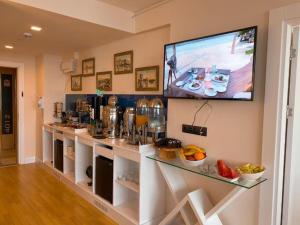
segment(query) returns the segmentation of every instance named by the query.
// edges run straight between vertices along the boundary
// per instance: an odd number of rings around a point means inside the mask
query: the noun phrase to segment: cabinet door
[[[103,198],[111,203],[112,203],[113,197],[113,160],[111,160],[101,156],[97,156],[99,157],[96,157],[96,166],[95,185],[95,190],[96,194]]]
[[[63,142],[60,140],[55,140],[54,155],[54,164],[55,168],[61,171],[62,173],[63,171]]]

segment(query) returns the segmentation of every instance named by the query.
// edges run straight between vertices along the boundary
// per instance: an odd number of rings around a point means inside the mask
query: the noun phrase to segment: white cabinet
[[[53,129],[47,126],[44,126],[43,131],[43,163],[44,163],[50,167],[53,167],[53,154],[54,154],[53,150],[54,142],[53,133]]]
[[[93,148],[90,144],[89,142],[84,139],[77,137],[75,139],[75,183],[77,184],[85,190],[91,192],[93,191],[93,187],[88,184],[93,181],[87,176],[86,171],[89,166],[93,166]]]
[[[114,165],[114,205],[119,212],[127,217],[127,219],[131,221],[135,224],[143,224],[140,221],[139,208],[140,204],[139,199],[140,192],[139,191],[139,178],[140,174],[139,167],[139,160],[135,161],[127,158],[140,158],[138,157],[130,157],[130,156],[125,158],[123,153],[124,150],[119,151],[116,148],[115,152]],[[119,152],[122,155],[118,155]]]
[[[43,153],[43,162],[51,166],[47,167],[53,169],[60,179],[71,186],[79,194],[109,216],[118,223],[122,225],[144,224],[153,225],[158,224],[159,220],[165,215],[165,185],[164,180],[154,161],[147,159],[146,156],[154,153],[154,149],[152,145],[138,146],[131,146],[122,141],[109,139],[101,140],[94,139],[86,133],[73,133],[69,130],[65,132],[62,128],[51,127],[44,125],[43,143],[44,148]],[[100,156],[113,161],[113,168],[112,191],[113,199],[112,204],[96,194],[96,174],[102,172],[96,170],[96,157]],[[52,167],[53,158],[53,141],[56,139],[63,140],[64,144],[64,170],[62,174]],[[86,170],[89,165],[93,165],[93,180],[87,177]],[[67,150],[73,148],[75,152],[75,156],[71,157]],[[92,186],[87,185],[92,181]]]
[[[64,167],[63,165],[64,170],[63,172],[67,179],[68,178],[71,182],[75,182],[75,137],[69,134],[64,134],[64,162],[63,160]]]

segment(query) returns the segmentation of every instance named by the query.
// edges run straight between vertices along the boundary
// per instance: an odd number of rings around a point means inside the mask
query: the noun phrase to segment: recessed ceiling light
[[[31,30],[36,31],[41,31],[43,29],[41,27],[35,26],[31,26]]]
[[[28,32],[23,33],[24,37],[27,38],[31,38],[32,37],[32,33]]]
[[[15,48],[11,45],[5,45],[4,47],[7,49],[12,49]]]

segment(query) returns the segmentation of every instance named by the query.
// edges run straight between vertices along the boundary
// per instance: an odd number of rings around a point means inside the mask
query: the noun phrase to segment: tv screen
[[[242,29],[200,38],[165,45],[164,51],[165,55],[164,60],[164,96],[174,98],[226,99],[227,100],[253,100],[254,73],[257,27],[250,27]]]

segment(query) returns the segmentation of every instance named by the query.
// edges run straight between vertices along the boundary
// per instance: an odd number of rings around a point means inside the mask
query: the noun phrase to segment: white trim
[[[291,63],[289,83],[289,107],[293,108],[294,116],[289,116],[287,121],[287,125],[286,146],[285,155],[286,153],[285,162],[284,190],[283,203],[283,211],[282,224],[295,224],[296,215],[298,209],[295,209],[299,203],[296,196],[298,184],[297,172],[298,162],[299,157],[298,150],[300,145],[299,136],[299,123],[300,121],[298,117],[299,110],[298,97],[300,93],[299,85],[300,77],[297,76],[300,74],[300,56],[299,47],[300,43],[299,34],[299,27],[294,27],[293,32],[293,41],[292,48],[296,50],[295,54],[295,58],[292,59]]]
[[[37,157],[35,157],[35,162],[38,163],[43,163],[43,160]]]
[[[36,161],[36,157],[34,156],[32,157],[26,157],[23,162],[22,164],[29,164],[37,162]]]
[[[259,225],[279,225],[281,221],[282,201],[283,170],[284,160],[286,117],[286,109],[288,89],[288,76],[291,30],[295,23],[299,23],[299,19],[293,18],[300,18],[300,4],[296,3],[282,8],[271,10],[269,21],[268,48],[266,79],[264,110],[264,120],[262,154],[262,162],[267,168],[266,174],[269,180],[266,184],[261,186],[260,201]]]
[[[17,98],[18,116],[17,114],[18,120],[18,162],[19,164],[23,164],[25,159],[23,158],[25,157],[24,150],[24,98],[22,97],[22,93],[24,89],[24,63],[18,63],[6,61],[0,61],[0,66],[13,68],[17,68]]]

